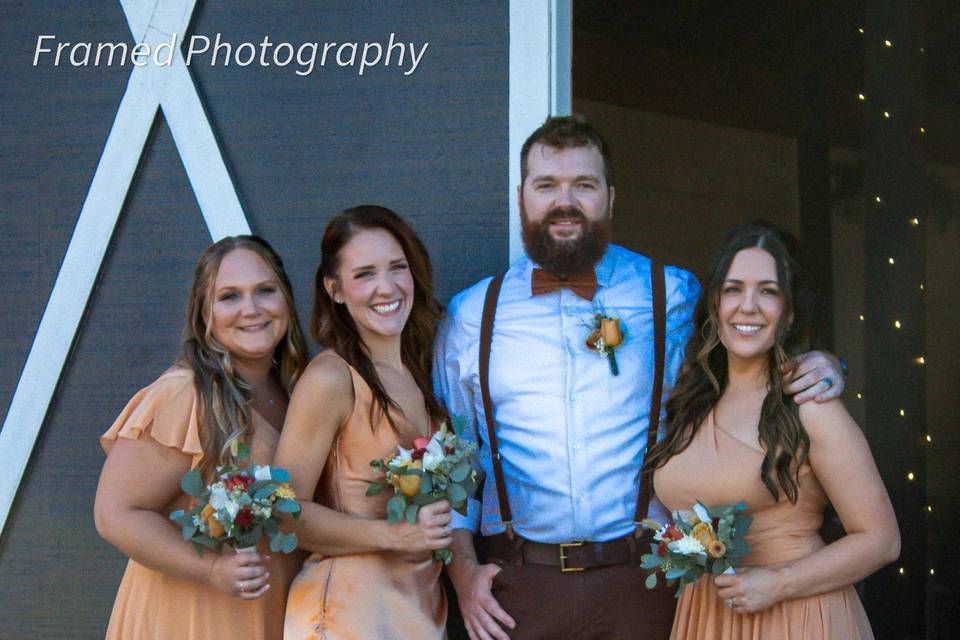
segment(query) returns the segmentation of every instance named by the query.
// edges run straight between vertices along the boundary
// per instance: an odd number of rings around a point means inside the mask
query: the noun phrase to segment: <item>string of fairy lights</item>
[[[919,228],[922,222],[917,214],[907,219],[907,227]],[[926,364],[925,355],[919,354],[912,359],[913,364],[921,367]],[[899,319],[893,318],[891,322],[893,331],[900,331],[904,325]],[[913,482],[916,478],[916,474],[911,469],[906,472],[906,481]],[[883,38],[882,43],[884,48],[893,49],[894,43],[888,38]],[[881,111],[884,121],[893,118],[893,113],[887,109]],[[857,97],[860,102],[867,102],[869,96],[864,92],[858,92]],[[893,255],[886,259],[888,266],[896,267],[896,259]],[[875,194],[874,200],[879,207],[884,201],[881,194]],[[906,567],[901,564],[897,570],[898,575],[905,576],[907,572]],[[927,132],[925,126],[919,126],[917,130],[919,136],[925,136]],[[923,441],[929,445],[933,440],[931,434],[925,433]],[[899,417],[907,418],[906,408],[899,408],[898,413]],[[928,503],[923,510],[927,513],[933,513],[933,505]],[[928,572],[930,576],[935,576],[935,566],[928,566]],[[857,400],[863,400],[864,394],[862,390],[856,393]],[[860,26],[858,33],[866,38],[866,30]],[[918,282],[919,291],[925,291],[925,286],[923,282]],[[922,47],[918,47],[918,55],[924,55],[926,50]],[[857,316],[861,322],[865,322],[865,316],[861,313]]]

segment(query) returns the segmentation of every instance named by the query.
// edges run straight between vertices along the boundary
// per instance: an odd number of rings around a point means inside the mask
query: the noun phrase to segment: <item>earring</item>
[[[339,295],[335,295],[334,298],[334,302],[338,304],[343,304],[343,298]]]

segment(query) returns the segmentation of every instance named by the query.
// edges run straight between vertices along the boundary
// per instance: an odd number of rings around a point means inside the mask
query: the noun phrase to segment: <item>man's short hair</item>
[[[537,143],[556,149],[565,149],[581,147],[595,147],[602,155],[604,176],[608,185],[613,185],[613,175],[609,147],[599,132],[590,125],[582,115],[575,114],[570,116],[558,116],[548,117],[544,123],[530,135],[524,143],[520,152],[521,174],[521,185],[525,180],[528,172],[527,161],[530,150]]]

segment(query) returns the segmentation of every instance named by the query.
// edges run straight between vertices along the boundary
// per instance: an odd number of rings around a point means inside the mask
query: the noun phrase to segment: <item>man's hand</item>
[[[473,546],[470,532],[465,530],[455,530],[453,536],[454,540],[451,548],[454,554],[454,560],[447,569],[454,585],[466,628],[471,640],[510,640],[501,626],[513,629],[517,624],[503,609],[492,595],[493,578],[502,570],[494,564],[478,564]]]
[[[840,396],[845,388],[845,378],[838,358],[832,354],[818,351],[811,351],[787,362],[780,370],[787,383],[783,392],[794,396],[794,400],[798,405],[813,399],[819,404]]]

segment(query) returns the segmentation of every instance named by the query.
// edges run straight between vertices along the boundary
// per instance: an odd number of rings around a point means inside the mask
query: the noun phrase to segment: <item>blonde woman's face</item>
[[[230,252],[222,259],[215,281],[212,299],[212,332],[217,341],[224,346],[234,359],[250,364],[270,362],[277,346],[286,334],[290,319],[290,311],[277,279],[269,265],[254,251],[241,248]]]

